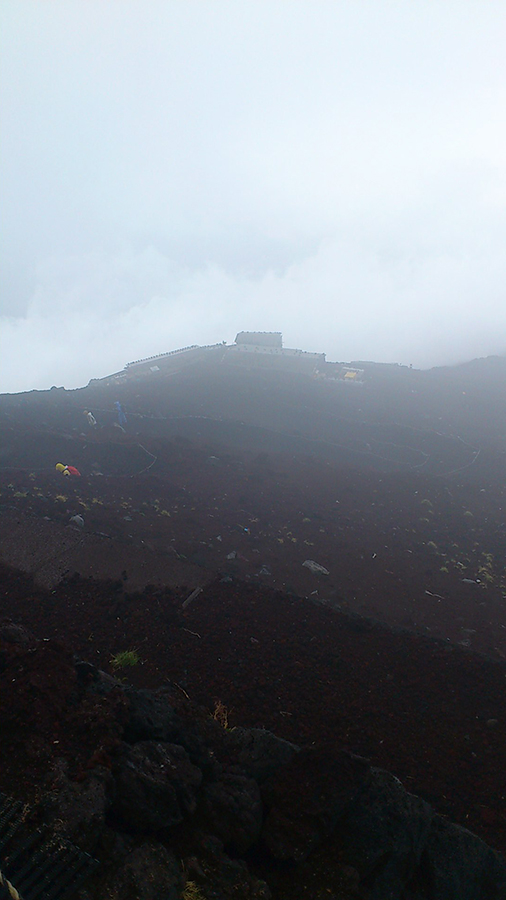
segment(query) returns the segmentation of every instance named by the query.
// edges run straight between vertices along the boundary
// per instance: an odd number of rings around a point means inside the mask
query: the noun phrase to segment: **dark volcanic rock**
[[[113,812],[133,831],[145,833],[167,828],[181,823],[185,814],[194,812],[196,805],[196,793],[202,781],[202,772],[191,763],[184,748],[177,745],[144,740],[133,747],[125,746],[114,767],[116,790]]]
[[[174,711],[169,699],[163,690],[156,691],[138,690],[127,687],[126,691],[129,701],[129,718],[125,728],[124,736],[126,741],[133,744],[139,741],[147,740],[168,741],[176,735],[181,728],[179,719]]]
[[[226,747],[236,755],[237,762],[248,776],[255,779],[260,785],[270,777],[282,766],[290,762],[299,749],[296,745],[277,737],[272,733],[264,729],[253,728],[249,729],[238,727],[226,733]]]
[[[374,887],[372,898],[383,898],[398,897],[417,869],[428,839],[434,813],[431,807],[421,799],[408,793],[394,776],[380,770],[372,769],[370,783],[367,789],[353,805],[344,819],[339,823],[337,833],[338,841],[347,861],[359,871],[364,882]]]
[[[336,751],[328,748],[303,750],[276,775],[265,784],[262,793],[265,803],[270,809],[262,834],[265,844],[276,859],[299,861],[305,859],[314,848],[327,836],[331,834],[339,818],[345,814],[361,792],[367,787],[370,769],[367,761],[343,751]]]
[[[337,827],[333,840],[341,856],[360,873],[361,885],[369,889],[371,900],[390,900],[395,897],[404,900],[506,900],[506,865],[503,858],[472,833],[437,816],[428,804],[407,792],[395,777],[384,771],[372,769],[370,784]]]
[[[421,859],[419,872],[405,893],[406,900],[488,900],[504,900],[506,896],[506,866],[502,857],[473,834],[461,827],[445,821],[439,816],[434,816],[428,840]]]
[[[105,826],[106,816],[112,804],[113,778],[109,770],[100,766],[95,767],[82,782],[77,783],[69,779],[67,773],[68,766],[61,759],[43,801],[46,814],[46,821],[55,829],[56,833],[77,844],[83,850],[93,854]]]
[[[189,873],[192,880],[194,867],[196,869],[198,882],[205,884],[205,897],[211,900],[264,900],[271,900],[272,894],[267,883],[249,871],[248,867],[243,860],[232,859],[223,852],[221,842],[215,838],[209,837],[203,839],[202,849],[205,857],[202,861],[202,866],[194,859],[185,860]],[[195,899],[203,897],[203,893],[197,895]]]
[[[258,840],[262,827],[263,812],[260,791],[256,781],[241,774],[225,773],[219,781],[207,785],[204,789],[204,815],[211,831],[219,837],[225,845],[233,847],[237,853],[243,854]]]
[[[129,716],[124,728],[124,741],[133,744],[140,741],[159,741],[180,745],[185,749],[192,763],[205,772],[212,770],[212,762],[207,749],[194,723],[190,722],[183,722],[173,709],[168,693],[163,689],[155,691],[127,688],[126,692],[129,702]]]
[[[180,867],[173,853],[161,844],[153,841],[148,841],[135,848],[129,855],[122,868],[115,871],[105,883],[103,896],[111,900],[163,900],[180,900],[183,886],[183,879]]]
[[[26,629],[8,620],[4,620],[0,625],[0,639],[10,644],[19,644],[25,646],[27,646],[34,643],[35,639]]]

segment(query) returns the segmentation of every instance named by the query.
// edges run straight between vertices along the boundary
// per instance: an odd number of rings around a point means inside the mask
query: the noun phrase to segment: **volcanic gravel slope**
[[[231,724],[262,725],[300,744],[328,739],[362,754],[398,775],[407,787],[502,850],[506,848],[505,726],[504,706],[506,639],[504,542],[504,385],[496,376],[503,363],[430,373],[368,367],[364,386],[335,385],[288,373],[236,369],[214,358],[158,378],[140,377],[121,384],[95,383],[80,391],[52,391],[0,398],[3,561],[36,576],[35,586],[10,568],[4,572],[0,614],[22,622],[39,637],[56,637],[107,670],[113,654],[135,647],[143,661],[125,674],[138,685],[155,686],[169,681],[211,710],[218,700],[227,706]],[[128,426],[125,435],[113,426],[113,403],[118,398],[127,410]],[[65,480],[54,471],[56,461],[77,465],[84,477]],[[86,428],[82,409],[91,407],[99,423],[97,430]],[[302,564],[310,558],[326,568],[329,575],[317,575]],[[196,586],[202,591],[184,611],[181,604]],[[84,526],[68,523],[74,515],[82,515]]]

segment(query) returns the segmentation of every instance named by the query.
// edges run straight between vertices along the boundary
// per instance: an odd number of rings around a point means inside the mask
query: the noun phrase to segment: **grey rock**
[[[84,519],[81,515],[75,515],[71,517],[69,521],[79,528],[81,529],[84,528]]]
[[[328,569],[313,560],[307,559],[301,564],[310,570],[313,574],[322,575],[329,575],[330,573]]]

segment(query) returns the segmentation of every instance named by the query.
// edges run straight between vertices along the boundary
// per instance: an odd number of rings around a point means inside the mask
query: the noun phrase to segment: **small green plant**
[[[111,658],[110,663],[113,669],[116,670],[134,666],[138,664],[140,660],[139,656],[136,650],[128,650],[119,652]]]
[[[428,541],[426,545],[428,549],[429,549],[434,552],[437,552],[437,545],[432,541]]]

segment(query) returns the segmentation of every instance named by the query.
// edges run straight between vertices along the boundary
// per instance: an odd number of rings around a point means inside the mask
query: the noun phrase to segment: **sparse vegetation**
[[[140,658],[136,650],[119,651],[117,654],[111,657],[110,662],[111,665],[114,670],[122,669],[135,666],[140,662]]]
[[[212,717],[225,729],[229,729],[229,711],[227,707],[223,704],[221,700],[218,700],[215,705],[214,711]]]
[[[194,881],[187,881],[182,895],[182,900],[205,900],[205,897],[201,890],[198,886]]]

